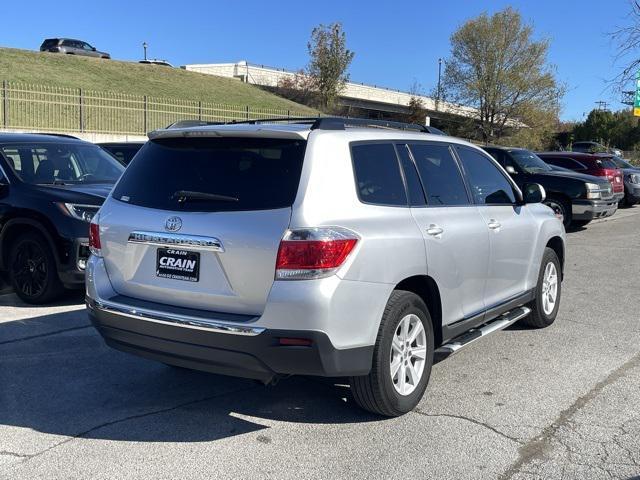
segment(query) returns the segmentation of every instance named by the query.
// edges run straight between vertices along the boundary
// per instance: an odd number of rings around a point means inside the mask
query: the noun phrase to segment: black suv
[[[554,210],[557,216],[561,218],[566,228],[570,226],[577,227],[584,226],[593,219],[613,215],[617,209],[617,201],[614,197],[611,184],[603,178],[574,172],[569,170],[553,168],[532,152],[524,149],[490,146],[482,147],[497,160],[506,170],[520,188],[529,183],[537,183],[543,186],[546,192],[546,198],[544,203]]]
[[[121,163],[126,166],[130,163],[133,158],[146,142],[139,141],[141,142],[114,142],[98,143],[97,145],[104,149],[116,158]]]
[[[38,304],[50,301],[60,294],[64,288],[77,288],[83,285],[85,264],[89,254],[88,243],[89,222],[99,208],[124,169],[115,159],[97,146],[71,137],[47,135],[0,133],[0,271],[4,272],[17,295],[25,302]]]

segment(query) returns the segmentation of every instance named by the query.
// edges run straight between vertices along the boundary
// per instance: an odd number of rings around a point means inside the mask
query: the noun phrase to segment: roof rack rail
[[[413,123],[409,123],[394,121],[366,119],[362,118],[336,117],[305,117],[297,118],[284,117],[280,118],[270,118],[228,122],[225,124],[258,124],[281,123],[283,122],[295,124],[310,124],[312,130],[343,130],[347,127],[365,127],[415,131],[424,133],[443,134],[445,133],[433,127]]]
[[[186,120],[180,120],[168,125],[166,128],[168,129],[177,128],[185,128],[201,126],[220,125],[224,125],[226,122],[209,121],[188,119]]]

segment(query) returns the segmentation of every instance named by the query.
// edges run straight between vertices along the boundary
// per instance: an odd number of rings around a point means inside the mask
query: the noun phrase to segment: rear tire
[[[434,354],[434,336],[431,318],[426,306],[420,297],[411,292],[396,290],[392,294],[384,311],[374,349],[372,367],[368,375],[350,378],[352,394],[355,401],[360,407],[375,414],[391,417],[402,415],[414,409],[422,398],[429,380]]]
[[[526,325],[533,328],[544,328],[550,326],[555,320],[559,309],[561,296],[561,266],[558,258],[554,250],[547,247],[544,252],[540,268],[536,291],[536,296],[534,300],[527,305],[531,310],[530,314],[521,321]]]
[[[23,301],[30,304],[43,304],[51,301],[60,296],[64,290],[63,286],[58,277],[55,259],[50,247],[46,240],[40,235],[36,233],[26,233],[18,237],[12,247],[9,254],[9,278],[13,289],[17,296]]]

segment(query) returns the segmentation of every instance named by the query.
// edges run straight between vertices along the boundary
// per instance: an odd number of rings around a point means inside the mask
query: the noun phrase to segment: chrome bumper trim
[[[91,311],[103,312],[151,322],[188,328],[207,331],[217,333],[248,336],[257,336],[266,330],[265,328],[255,327],[251,327],[235,324],[225,323],[213,320],[200,319],[195,317],[167,314],[139,308],[134,308],[119,304],[103,301],[97,301],[87,298],[86,302],[87,308]]]
[[[191,235],[144,231],[134,231],[129,234],[128,243],[143,244],[164,247],[174,247],[195,248],[199,250],[205,250],[223,253],[225,251],[221,241],[217,238]]]

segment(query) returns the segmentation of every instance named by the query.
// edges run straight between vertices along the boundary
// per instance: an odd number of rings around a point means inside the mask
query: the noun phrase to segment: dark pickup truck
[[[513,178],[517,185],[521,188],[527,183],[537,183],[543,186],[546,192],[545,204],[552,208],[558,217],[562,218],[565,228],[584,226],[592,220],[613,215],[618,207],[618,200],[614,197],[611,183],[603,178],[571,171],[552,168],[535,154],[525,149],[488,146],[483,148],[497,160]]]

